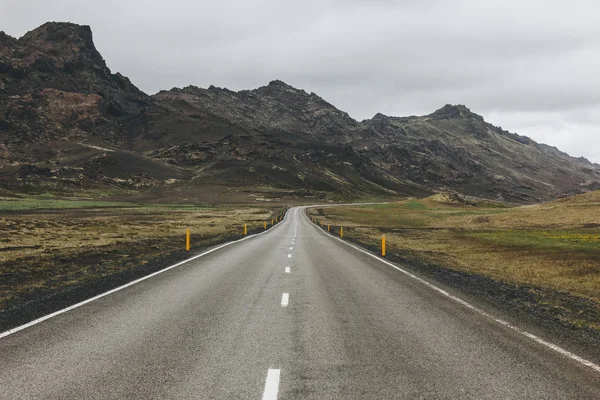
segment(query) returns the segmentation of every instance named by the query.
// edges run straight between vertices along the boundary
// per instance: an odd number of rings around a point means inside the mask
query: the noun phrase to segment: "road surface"
[[[364,253],[326,235],[308,221],[299,207],[289,211],[284,221],[266,233],[230,245],[44,321],[0,338],[0,399],[401,399],[429,398],[452,399],[600,399],[600,373],[481,314]]]

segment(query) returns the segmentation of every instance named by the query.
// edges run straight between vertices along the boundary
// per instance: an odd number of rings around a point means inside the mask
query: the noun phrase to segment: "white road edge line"
[[[279,383],[280,377],[280,369],[269,369],[267,375],[262,400],[277,400]]]
[[[285,267],[285,273],[289,273],[287,274],[291,273],[290,267]]]
[[[32,326],[40,323],[54,317],[72,310],[99,299],[148,279],[189,262],[223,248],[270,232],[281,225],[276,225],[275,227],[257,234],[249,235],[241,239],[225,243],[207,251],[148,275],[93,297],[37,319],[20,326],[16,327],[4,332],[0,333],[0,339]],[[289,209],[284,216],[284,221],[288,218]]]
[[[389,266],[410,277],[431,288],[449,298],[482,315],[529,338],[534,341],[551,349],[600,373],[600,365],[594,363],[564,349],[557,345],[547,341],[506,321],[492,315],[460,298],[455,296],[427,281],[379,257],[345,241],[339,238],[326,233],[320,229],[317,228],[319,232],[330,238],[335,239]],[[304,213],[305,218],[308,220],[308,216]]]
[[[283,307],[287,307],[289,303],[289,293],[284,293],[282,294],[281,305]]]

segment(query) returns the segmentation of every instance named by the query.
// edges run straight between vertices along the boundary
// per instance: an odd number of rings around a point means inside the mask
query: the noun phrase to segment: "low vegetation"
[[[91,283],[100,278],[138,269],[177,253],[179,258],[186,256],[184,249],[186,228],[191,229],[191,252],[228,240],[243,236],[243,225],[247,224],[249,232],[263,230],[263,222],[271,223],[272,218],[281,214],[284,209],[277,206],[221,206],[217,207],[190,205],[155,204],[149,205],[81,200],[56,200],[23,197],[19,198],[0,198],[0,312],[66,289]]]
[[[453,270],[489,277],[496,281],[517,285],[568,294],[589,300],[586,304],[596,304],[594,316],[580,319],[581,310],[571,310],[566,322],[600,329],[600,320],[595,319],[600,313],[600,191],[537,205],[511,207],[504,204],[450,195],[437,195],[421,200],[411,200],[386,204],[311,209],[312,215],[324,223],[345,227],[345,237],[363,244],[373,249],[378,248],[382,234],[386,234],[388,254],[418,265],[434,265]],[[550,302],[549,307],[564,308],[564,304]]]

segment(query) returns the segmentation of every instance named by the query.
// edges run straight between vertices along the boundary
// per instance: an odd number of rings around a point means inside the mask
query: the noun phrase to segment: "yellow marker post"
[[[186,251],[189,251],[190,249],[190,238],[191,232],[190,234],[190,229],[186,229]]]
[[[384,258],[386,254],[386,238],[385,234],[383,235],[382,236],[381,254]]]
[[[340,227],[340,237],[344,238],[343,237],[343,227]]]
[[[328,232],[330,232],[330,224],[328,224],[327,227]]]
[[[266,231],[267,227],[267,223],[265,220],[264,224],[264,228]]]
[[[247,235],[247,224],[244,224],[244,235]]]

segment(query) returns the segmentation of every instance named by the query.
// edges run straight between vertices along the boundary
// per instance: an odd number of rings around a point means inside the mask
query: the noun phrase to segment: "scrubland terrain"
[[[248,228],[248,233],[262,231],[266,221],[270,227],[272,218],[282,214],[284,209],[277,206],[266,207],[250,206],[208,206],[159,204],[147,205],[128,203],[76,200],[59,200],[24,197],[0,199],[0,327],[14,310],[59,296],[78,296],[77,291],[81,289],[88,297],[96,291],[106,290],[113,286],[158,269],[170,261],[179,260],[199,250],[224,241],[242,237],[244,223]],[[191,252],[185,252],[185,231],[191,229]],[[87,286],[100,285],[95,289]]]
[[[498,203],[454,195],[440,194],[424,199],[374,205],[321,208],[310,210],[311,214],[321,222],[339,227],[344,225],[344,237],[362,244],[374,250],[379,249],[382,235],[386,235],[388,257],[405,262],[446,281],[455,281],[486,297],[496,297],[511,307],[533,308],[544,316],[572,326],[600,331],[600,192],[596,191],[537,205],[513,207]],[[499,284],[497,293],[488,283]]]

